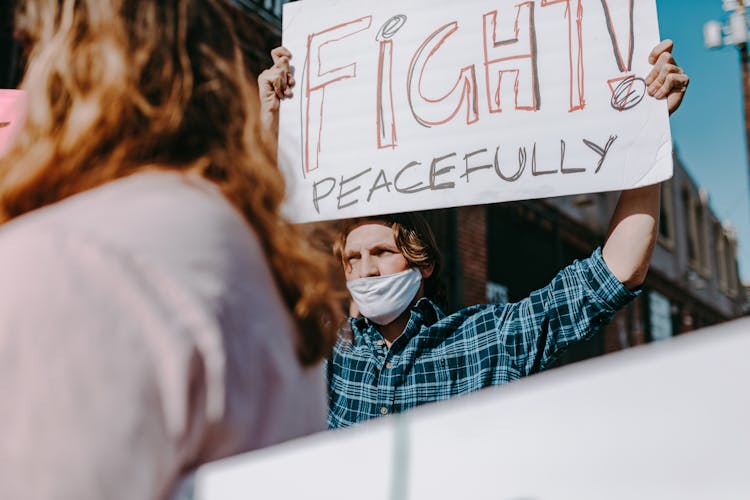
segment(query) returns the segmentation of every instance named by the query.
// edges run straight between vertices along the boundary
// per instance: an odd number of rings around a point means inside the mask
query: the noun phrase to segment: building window
[[[725,242],[726,240],[723,228],[719,222],[715,221],[713,225],[714,229],[715,253],[715,267],[717,271],[717,276],[719,288],[722,292],[726,292],[729,288],[727,276],[727,266],[725,262],[726,258]]]
[[[486,282],[486,299],[487,303],[494,303],[496,304],[509,302],[509,294],[507,286],[490,281]]]
[[[710,260],[708,257],[709,252],[707,226],[706,222],[707,200],[702,197],[694,202],[693,209],[695,214],[694,218],[695,224],[695,232],[697,243],[697,258],[698,268],[705,278],[710,276]]]
[[[651,290],[648,294],[649,304],[649,315],[651,338],[652,341],[665,340],[673,335],[672,305],[669,299],[663,295],[655,291]]]
[[[687,245],[688,265],[694,269],[698,269],[700,265],[700,256],[699,243],[697,233],[696,214],[693,205],[692,197],[689,189],[686,187],[682,189],[682,202],[683,212],[686,216],[687,234]]]
[[[716,231],[718,232],[716,248],[717,261],[716,264],[718,270],[719,286],[720,291],[733,298],[737,296],[739,289],[739,281],[736,258],[736,237],[734,231],[730,228],[723,228],[717,223]]]
[[[727,294],[731,297],[736,297],[738,292],[739,282],[737,271],[736,254],[736,241],[733,232],[727,231],[725,234],[725,260],[727,280]]]
[[[280,20],[282,13],[282,4],[287,2],[289,0],[234,0],[234,3],[238,4],[247,9],[257,11],[262,11],[272,17]]]
[[[672,191],[673,185],[671,181],[662,182],[661,189],[661,200],[659,227],[659,242],[666,247],[673,249],[675,245],[674,240],[674,209]]]

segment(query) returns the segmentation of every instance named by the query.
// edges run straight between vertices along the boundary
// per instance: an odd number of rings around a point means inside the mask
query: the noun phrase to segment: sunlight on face
[[[348,234],[344,251],[344,265],[345,277],[347,281],[373,276],[386,276],[404,271],[409,268],[409,263],[397,248],[393,231],[390,227],[378,222],[367,222],[357,226]]]

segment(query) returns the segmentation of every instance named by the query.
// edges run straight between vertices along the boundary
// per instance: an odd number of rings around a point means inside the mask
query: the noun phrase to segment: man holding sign
[[[427,225],[413,214],[362,217],[348,222],[333,249],[342,262],[349,291],[362,316],[350,318],[351,334],[342,332],[328,363],[329,403],[329,427],[341,427],[491,386],[503,384],[550,367],[559,353],[573,344],[587,340],[611,319],[612,315],[638,294],[638,287],[643,284],[657,235],[660,200],[660,184],[623,191],[611,220],[604,247],[596,249],[591,257],[566,267],[546,286],[518,303],[476,305],[447,316],[434,304],[436,275],[439,270],[439,253]],[[648,57],[653,68],[645,80],[649,96],[667,101],[670,114],[679,107],[689,81],[671,54],[673,43],[668,40],[657,45]],[[283,47],[273,50],[274,66],[259,76],[263,121],[269,141],[275,141],[279,100],[293,96],[291,88],[295,83],[289,64],[292,54]]]

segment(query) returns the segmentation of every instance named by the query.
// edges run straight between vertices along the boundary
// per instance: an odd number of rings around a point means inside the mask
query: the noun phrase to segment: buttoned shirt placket
[[[395,394],[395,388],[393,382],[393,370],[392,353],[382,336],[375,328],[371,326],[368,331],[373,339],[371,347],[379,368],[379,374],[377,382],[377,406],[376,410],[378,415],[385,415],[392,413]]]

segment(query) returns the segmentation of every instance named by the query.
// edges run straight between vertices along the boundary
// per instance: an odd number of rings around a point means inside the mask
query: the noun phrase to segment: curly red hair
[[[27,121],[13,148],[0,162],[0,223],[35,209],[145,169],[159,169],[196,172],[215,183],[244,216],[259,237],[285,301],[298,326],[298,357],[305,364],[315,363],[330,352],[339,316],[336,298],[328,286],[326,256],[307,243],[300,230],[282,218],[279,211],[284,194],[284,182],[272,160],[273,155],[262,146],[257,129],[257,89],[244,60],[236,22],[243,16],[225,0],[25,0],[19,5],[16,18],[19,35],[29,42],[29,62],[21,87],[27,91],[30,105]]]

